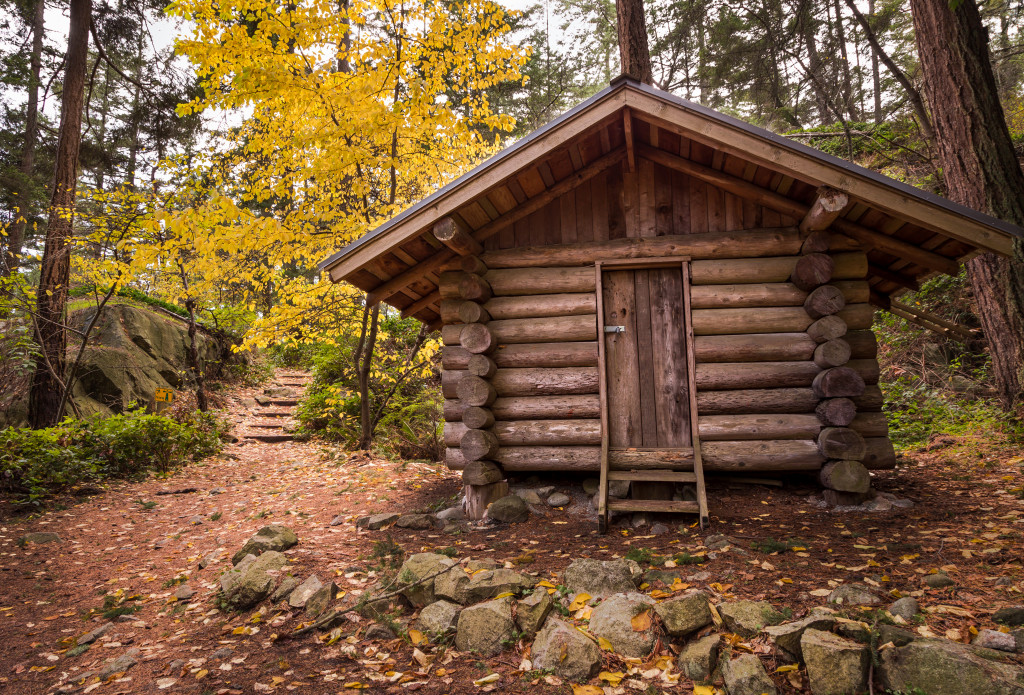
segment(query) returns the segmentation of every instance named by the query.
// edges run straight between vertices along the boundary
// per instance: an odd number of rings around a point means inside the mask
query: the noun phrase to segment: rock
[[[689,641],[678,655],[677,666],[684,676],[696,682],[703,682],[708,680],[713,672],[717,663],[718,653],[721,637],[715,633],[697,640]]]
[[[571,505],[572,501],[571,497],[566,494],[558,492],[549,496],[546,503],[551,507],[563,507]]]
[[[805,664],[813,695],[845,695],[849,693],[861,693],[867,691],[867,680],[870,658],[869,647],[843,638],[826,631],[809,628],[804,633],[800,641],[803,660]]]
[[[516,613],[516,622],[521,632],[527,637],[532,639],[544,623],[554,604],[553,599],[544,588],[540,587],[532,594],[518,601]]]
[[[583,592],[602,598],[618,593],[635,591],[636,586],[630,566],[622,559],[603,561],[587,558],[574,560],[565,570],[563,581],[571,594]]]
[[[326,612],[339,590],[335,583],[332,581],[324,585],[309,597],[305,604],[305,612],[308,617],[315,618]]]
[[[376,623],[368,627],[364,635],[364,638],[370,640],[387,640],[394,639],[396,636],[392,630],[386,626],[378,623]]]
[[[997,609],[992,617],[995,622],[1011,626],[1017,626],[1024,625],[1024,606],[1010,606]]]
[[[880,650],[881,663],[876,671],[883,688],[904,692],[922,692],[930,695],[1024,695],[1024,673],[1019,666],[998,661],[999,653],[949,641],[948,640],[914,640],[905,646]]]
[[[531,489],[517,489],[514,493],[522,499],[527,505],[539,505],[543,503],[543,501],[538,493]]]
[[[201,558],[198,564],[199,569],[203,569],[218,562],[221,555],[220,548],[207,554]]]
[[[718,610],[726,627],[729,631],[746,638],[754,637],[766,626],[777,625],[783,620],[783,616],[772,608],[769,603],[744,600],[736,602],[725,603],[718,606]]]
[[[503,597],[463,609],[459,616],[457,624],[456,647],[459,651],[471,651],[488,657],[499,652],[505,647],[503,643],[511,641],[515,634],[515,625],[512,619],[511,611],[513,599],[509,597]]]
[[[303,608],[311,596],[323,587],[323,583],[318,576],[314,574],[307,578],[304,582],[291,592],[288,602],[292,608]]]
[[[465,519],[465,512],[461,506],[454,506],[437,513],[436,518],[442,521],[460,521]]]
[[[677,578],[682,582],[684,579],[684,572],[679,569],[670,569],[666,570],[658,569],[651,569],[643,572],[641,583],[646,583],[654,586],[659,583],[666,587],[670,587]]]
[[[650,531],[651,535],[659,536],[669,532],[670,528],[666,525],[662,523],[658,522],[652,525]]]
[[[361,529],[372,530],[378,530],[398,520],[401,515],[394,513],[383,513],[360,517],[356,521],[356,527]]]
[[[1009,634],[1013,635],[1015,642],[1015,652],[1024,654],[1024,629],[1018,629],[1013,631]]]
[[[856,583],[842,585],[833,590],[828,597],[828,603],[844,605],[866,605],[870,606],[879,605],[883,602],[867,585]]]
[[[835,623],[835,617],[824,613],[813,613],[800,621],[765,627],[763,631],[772,641],[776,646],[797,660],[801,660],[801,639],[805,631],[809,629],[820,630],[829,630]]]
[[[481,558],[479,559],[471,559],[467,561],[466,568],[470,573],[475,573],[481,570],[491,570],[498,569],[500,566],[498,562],[492,559],[486,558]]]
[[[586,681],[595,676],[600,669],[602,659],[599,647],[572,626],[556,618],[550,618],[538,634],[531,651],[534,668],[545,670],[550,668],[556,676],[573,681]]]
[[[23,535],[19,540],[20,544],[31,543],[37,544],[56,543],[62,543],[62,539],[57,533],[51,532],[33,532]]]
[[[423,608],[417,620],[418,629],[425,633],[442,634],[455,627],[460,613],[463,609],[461,605],[444,600],[439,600]]]
[[[635,586],[638,586],[644,573],[639,563],[633,560],[626,559],[625,564],[629,571],[631,580]]]
[[[635,512],[632,516],[631,522],[631,527],[635,529],[640,529],[645,528],[651,525],[652,519],[651,515],[646,512]]]
[[[434,586],[435,578],[427,579],[421,583],[415,584],[417,582],[454,566],[454,562],[445,556],[434,553],[419,553],[409,557],[402,566],[398,573],[397,581],[399,587],[405,587],[402,593],[415,607],[423,607],[435,601]]]
[[[225,487],[217,487],[210,490],[209,494],[212,495],[216,495],[223,494],[227,491]]]
[[[211,654],[210,658],[214,660],[223,660],[228,659],[233,656],[235,652],[232,648],[228,647],[222,647]]]
[[[203,522],[203,517],[198,515],[194,515],[196,516],[191,517],[189,521],[189,525],[201,525]]]
[[[285,576],[282,580],[271,596],[271,602],[277,603],[289,598],[294,590],[300,585],[299,578],[292,576]]]
[[[652,613],[655,603],[649,596],[634,592],[613,594],[592,610],[589,627],[590,633],[597,637],[603,637],[611,643],[616,653],[629,657],[642,658],[651,653],[657,639],[657,632]],[[648,614],[646,621],[647,627],[639,630],[634,628],[634,618],[644,613]]]
[[[710,550],[722,550],[731,546],[735,547],[740,545],[739,542],[727,536],[719,534],[714,534],[705,538],[704,545]]]
[[[229,607],[235,610],[245,610],[257,604],[270,594],[274,585],[274,580],[266,571],[271,570],[279,570],[287,564],[287,558],[282,554],[276,551],[267,551],[254,561],[250,563],[240,578],[233,582],[226,594],[226,601]]]
[[[264,395],[273,398],[289,398],[294,397],[295,393],[290,387],[276,386],[278,387],[269,387],[264,390]]]
[[[599,490],[600,484],[600,480],[596,478],[587,478],[582,481],[582,487],[586,495],[595,495]]]
[[[219,580],[221,587],[221,591],[226,594],[230,592],[234,585],[243,576],[245,572],[257,559],[255,555],[249,554],[236,565],[221,574]]]
[[[269,551],[282,552],[298,544],[298,538],[292,531],[283,525],[274,524],[263,527],[252,537],[243,546],[232,558],[232,564],[236,565],[248,554],[259,555]]]
[[[448,600],[464,606],[470,602],[467,590],[470,578],[464,571],[456,567],[450,571],[437,576],[434,580],[434,593],[436,598]]]
[[[724,663],[722,668],[722,672],[729,695],[777,695],[777,690],[765,671],[759,659],[752,654],[741,654],[740,656]]]
[[[939,572],[937,573],[926,575],[924,582],[929,588],[938,589],[954,586],[955,582],[944,572]]]
[[[133,648],[101,667],[97,674],[101,681],[104,681],[116,674],[125,672],[137,664],[141,652],[138,648]]]
[[[488,506],[486,514],[487,518],[496,521],[506,523],[513,523],[525,521],[529,516],[529,510],[524,501],[519,497],[515,495],[508,495],[494,501]]]
[[[192,598],[196,593],[196,591],[190,587],[189,583],[182,583],[177,589],[174,594],[175,598],[180,601],[186,601]]]
[[[974,646],[1008,652],[1016,652],[1016,641],[1013,635],[1009,633],[1004,633],[994,630],[986,629],[980,631],[976,638],[971,642]]]
[[[921,639],[921,636],[916,633],[906,630],[897,626],[884,623],[879,623],[875,629],[878,634],[877,645],[884,645],[891,642],[896,646],[904,646],[917,639]]]
[[[912,620],[914,616],[920,612],[918,603],[916,599],[912,597],[903,597],[894,602],[888,607],[888,611],[894,616],[898,616],[908,621]]]
[[[107,633],[114,626],[114,622],[108,622],[77,638],[76,643],[78,645],[83,645],[90,644]]]
[[[333,527],[338,526],[344,523],[346,518],[345,514],[339,514],[333,518],[329,524],[329,526]]]
[[[609,497],[620,499],[624,499],[629,496],[630,486],[630,481],[620,480],[615,480],[611,481],[608,481],[608,493]]]
[[[434,518],[429,514],[407,514],[399,517],[394,523],[396,527],[414,530],[428,530],[434,528]]]
[[[470,603],[476,602],[488,599],[504,593],[519,593],[523,590],[534,587],[534,580],[509,569],[494,569],[475,573],[471,578],[465,589],[467,597]]]
[[[261,395],[256,395],[253,400],[259,405],[265,407],[270,406],[272,402],[271,399]]]
[[[685,636],[711,623],[712,615],[709,607],[707,595],[701,591],[684,597],[665,600],[655,606],[655,611],[661,618],[667,632],[673,636]]]

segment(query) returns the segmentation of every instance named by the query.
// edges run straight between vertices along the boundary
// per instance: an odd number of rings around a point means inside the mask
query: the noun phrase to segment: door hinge
[[[609,326],[605,325],[604,328],[604,333],[625,333],[625,326],[620,325],[616,326]]]

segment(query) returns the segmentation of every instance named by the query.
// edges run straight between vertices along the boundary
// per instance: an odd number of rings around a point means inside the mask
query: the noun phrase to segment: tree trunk
[[[622,74],[645,84],[653,84],[653,77],[644,12],[643,0],[616,0],[618,36]]]
[[[197,340],[197,324],[195,312],[196,302],[194,298],[190,296],[185,299],[185,307],[188,312],[188,331],[189,343],[186,351],[187,365],[192,374],[195,383],[197,408],[203,412],[207,411],[208,405],[203,372],[199,359]],[[187,294],[189,290],[189,282],[184,267],[179,264],[179,270],[183,288]]]
[[[873,116],[875,124],[881,124],[883,119],[881,96],[881,87],[879,55],[874,45],[869,45],[870,49],[872,80],[873,106]],[[869,0],[868,7],[869,15],[873,16],[875,11],[875,0]]]
[[[924,94],[931,108],[937,149],[950,199],[1019,225],[1024,225],[1024,175],[1016,158],[998,95],[988,51],[987,35],[974,0],[964,0],[952,6],[944,0],[910,0],[923,75]],[[997,391],[1004,408],[1011,408],[1020,401],[1024,363],[1024,248],[1020,239],[1015,239],[1012,258],[1004,258],[991,253],[982,253],[966,263],[978,314],[990,348]]]
[[[66,357],[66,331],[64,323],[70,271],[70,241],[73,231],[73,216],[81,135],[81,125],[92,5],[90,0],[70,0],[70,23],[61,109],[60,125],[55,163],[55,171],[37,299],[35,338],[41,352],[36,360],[29,401],[29,423],[34,428],[51,426],[59,422]]]
[[[372,443],[373,435],[373,424],[370,400],[369,384],[379,320],[379,303],[372,306],[364,305],[361,333],[354,357],[354,363],[356,368],[360,401],[360,436],[357,445],[357,449],[368,449]]]
[[[30,214],[31,180],[34,169],[35,150],[38,137],[38,101],[40,81],[41,59],[43,44],[45,3],[41,0],[36,0],[33,16],[32,31],[32,43],[25,132],[21,156],[20,169],[22,177],[18,193],[18,207],[15,212],[15,220],[8,230],[7,249],[3,263],[0,267],[0,275],[7,276],[18,267],[27,225],[26,215]]]

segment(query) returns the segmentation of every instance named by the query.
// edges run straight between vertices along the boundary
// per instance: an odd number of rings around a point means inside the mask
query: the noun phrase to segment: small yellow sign
[[[174,390],[167,388],[157,388],[155,391],[155,402],[171,403],[174,399]]]

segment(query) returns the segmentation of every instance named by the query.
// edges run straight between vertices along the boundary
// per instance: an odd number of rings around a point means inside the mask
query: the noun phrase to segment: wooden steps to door
[[[620,500],[612,499],[608,501],[608,511],[615,511],[673,513],[689,513],[700,514],[699,503],[692,501],[626,499]]]

